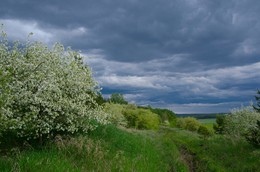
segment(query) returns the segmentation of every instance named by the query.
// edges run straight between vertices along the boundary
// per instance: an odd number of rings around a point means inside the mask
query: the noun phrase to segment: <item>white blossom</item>
[[[80,54],[69,49],[65,51],[64,47],[60,44],[55,44],[51,49],[39,42],[29,42],[25,45],[16,43],[12,46],[2,39],[0,47],[0,68],[2,72],[1,77],[10,76],[10,80],[5,88],[8,92],[4,103],[1,108],[0,119],[1,120],[0,129],[3,130],[11,129],[16,131],[19,136],[30,138],[36,138],[42,135],[60,131],[72,133],[79,131],[86,132],[95,128],[95,125],[92,121],[103,124],[107,122],[107,116],[95,101],[94,98],[98,91],[97,82],[94,81],[89,67],[84,65]]]

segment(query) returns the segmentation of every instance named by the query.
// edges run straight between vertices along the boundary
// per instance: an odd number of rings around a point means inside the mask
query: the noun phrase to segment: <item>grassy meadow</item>
[[[226,172],[249,171],[255,172],[260,171],[259,165],[260,163],[260,150],[253,147],[244,141],[235,142],[221,135],[216,135],[208,139],[202,138],[199,134],[181,129],[162,127],[158,131],[129,129],[128,129],[111,125],[107,126],[103,126],[85,136],[78,136],[63,138],[58,138],[53,142],[46,144],[42,149],[28,148],[23,150],[13,149],[7,154],[1,155],[0,162],[0,172],[9,172],[13,171],[18,172],[32,172],[36,171],[45,172],[58,172],[71,171],[75,172],[88,171],[121,171],[160,172],[173,171],[180,172],[197,171],[201,172],[216,171],[228,171]]]
[[[177,147],[173,144],[169,144],[169,140],[161,137],[158,132],[150,131],[119,129],[113,126],[108,126],[104,127],[100,127],[89,135],[64,138],[57,138],[55,142],[47,144],[44,148],[38,149],[33,149],[33,148],[20,151],[18,149],[14,149],[9,153],[0,157],[0,171],[3,172],[20,171],[33,172],[37,171],[46,172],[58,172],[71,171],[75,172],[84,171],[141,171],[149,171],[153,172],[164,171],[187,171],[187,166],[177,157],[179,156]]]

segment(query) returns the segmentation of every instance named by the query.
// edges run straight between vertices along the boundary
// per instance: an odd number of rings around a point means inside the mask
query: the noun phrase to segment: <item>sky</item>
[[[85,63],[91,67],[94,77],[98,82],[102,90],[103,97],[109,97],[111,93],[122,93],[127,101],[140,105],[149,105],[157,107],[170,109],[177,113],[211,113],[228,112],[232,109],[248,105],[254,100],[254,96],[260,87],[260,0],[146,0],[45,0],[41,1],[31,0],[2,0],[0,8],[0,22],[3,26],[10,40],[25,41],[29,33],[34,32],[33,39],[52,45],[57,41],[75,50],[80,51],[84,58]]]

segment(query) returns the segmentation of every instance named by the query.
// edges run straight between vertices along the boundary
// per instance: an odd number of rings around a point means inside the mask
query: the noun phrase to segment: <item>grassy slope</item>
[[[179,157],[177,147],[173,144],[168,143],[171,140],[163,140],[157,132],[151,131],[126,130],[119,129],[113,126],[108,126],[106,127],[101,127],[86,136],[81,136],[68,139],[60,139],[41,150],[37,150],[33,149],[20,152],[14,149],[9,155],[0,157],[0,171],[3,172],[15,171],[38,172],[58,172],[71,171],[75,172],[82,171],[121,171],[125,172],[129,171],[148,172],[183,171],[187,171],[187,167],[177,158]]]
[[[191,154],[192,154],[196,170],[197,171],[203,171],[207,172],[214,171],[220,171],[235,172],[239,171],[243,172],[251,172],[249,171],[255,172],[260,171],[260,150],[253,147],[247,143],[243,141],[234,142],[222,136],[215,136],[207,140],[200,138],[197,134],[182,130],[178,129],[169,129],[164,131],[172,141],[179,149],[183,149],[187,150]]]
[[[172,171],[183,172],[191,170],[196,171],[226,171],[230,172],[235,171],[252,171],[257,172],[260,168],[260,150],[257,150],[245,142],[234,143],[228,139],[221,136],[215,136],[207,140],[201,139],[198,134],[178,129],[171,129],[163,128],[158,131],[137,130],[121,129],[111,126],[99,128],[95,131],[86,136],[80,136],[65,140],[57,140],[55,145],[52,144],[41,150],[37,150],[33,149],[20,152],[15,149],[8,155],[0,157],[0,171],[6,172],[13,171],[22,171],[31,172],[38,171],[47,172],[71,171],[75,172],[82,171],[134,171],[147,172]]]

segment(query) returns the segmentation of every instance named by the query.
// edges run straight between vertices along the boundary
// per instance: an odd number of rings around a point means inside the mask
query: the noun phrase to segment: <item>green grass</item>
[[[3,157],[0,158],[0,171],[3,172],[17,172],[21,171],[32,172],[38,171],[36,172],[53,172],[66,171],[77,172],[78,170],[69,161],[65,156],[60,154],[57,150],[34,150],[22,152],[8,157],[7,156]]]
[[[239,141],[235,142],[223,136],[216,135],[206,140],[201,138],[198,134],[178,129],[169,129],[164,131],[172,141],[172,143],[176,144],[179,149],[185,148],[193,157],[194,164],[196,165],[196,171],[203,171],[207,172],[214,171],[220,171],[235,172],[239,171],[244,172],[256,172],[260,171],[260,150],[253,147],[244,141]]]
[[[148,137],[144,137],[138,133],[133,134],[123,130],[121,130],[113,126],[106,127],[101,127],[94,131],[95,132],[90,133],[89,137],[95,140],[100,140],[100,139],[104,141],[102,146],[107,150],[110,150],[108,155],[107,160],[112,160],[113,165],[112,163],[111,167],[114,167],[118,165],[119,168],[115,169],[116,171],[120,170],[125,171],[167,171],[167,164],[161,161],[161,155],[159,151],[156,147],[154,142]],[[113,160],[113,157],[118,157],[118,158]]]
[[[101,127],[85,136],[59,138],[54,142],[49,144],[41,149],[34,149],[19,151],[19,149],[13,149],[7,154],[0,156],[0,172],[35,172],[62,172],[66,171],[71,172],[98,171],[102,172],[119,171],[128,172],[132,171],[143,172],[163,172],[172,171],[181,172],[196,171],[203,172],[220,171],[235,172],[240,171],[251,172],[256,172],[260,171],[260,150],[253,147],[244,141],[233,141],[225,137],[218,135],[205,139],[196,133],[174,128],[162,128],[158,131],[126,129],[121,129],[110,125]]]
[[[126,129],[120,130],[114,127],[108,128],[100,128],[90,134],[91,138],[101,138],[107,141],[105,142],[111,144],[107,145],[109,149],[115,151],[119,150],[123,150],[128,158],[126,162],[130,162],[136,159],[138,164],[135,164],[128,169],[128,171],[149,171],[162,172],[171,171],[184,172],[188,171],[188,167],[180,158],[180,154],[178,149],[174,143],[173,145],[171,140],[163,134],[156,131],[150,130],[144,130]],[[137,169],[138,165],[141,168]],[[126,169],[123,170],[126,171]]]
[[[169,141],[165,140],[159,142],[161,138],[156,131],[128,131],[117,128],[113,126],[104,126],[106,127],[101,127],[85,136],[82,136],[56,139],[56,143],[52,143],[40,150],[38,149],[25,150],[20,152],[18,151],[12,151],[7,155],[0,157],[0,171],[7,172],[13,171],[32,172],[36,171],[45,172],[59,172],[70,171],[74,172],[87,171],[120,171],[127,172],[133,171],[148,172],[172,171],[172,169],[176,169],[179,171],[184,171],[185,166],[182,162],[178,160],[178,151],[176,146],[169,144]],[[171,162],[177,162],[174,164]]]
[[[160,151],[163,155],[163,161],[167,162],[168,166],[168,170],[167,171],[186,172],[190,171],[189,170],[188,166],[184,160],[183,161],[181,153],[179,150],[176,144],[172,142],[171,138],[168,134],[161,130],[160,131],[160,138],[159,136],[156,140],[158,146],[161,151]]]

